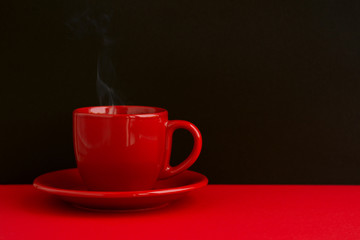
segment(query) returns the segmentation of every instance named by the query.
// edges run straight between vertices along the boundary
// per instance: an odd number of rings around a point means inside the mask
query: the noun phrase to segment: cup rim
[[[109,106],[103,105],[105,106],[91,106],[78,108],[73,111],[73,115],[81,116],[102,117],[119,117],[134,118],[139,117],[143,118],[167,116],[167,110],[163,108],[157,107],[148,106],[132,105],[119,105]],[[114,113],[94,112],[90,112],[91,109],[100,109],[109,108],[111,107],[122,108],[141,109],[145,109],[149,110],[150,109],[154,111],[153,113]]]

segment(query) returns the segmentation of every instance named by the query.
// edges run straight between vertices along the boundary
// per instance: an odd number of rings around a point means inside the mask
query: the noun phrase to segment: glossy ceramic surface
[[[92,191],[87,191],[77,169],[74,168],[47,173],[36,178],[33,184],[35,188],[57,196],[66,201],[76,206],[85,208],[107,210],[132,210],[153,208],[167,204],[183,196],[190,191],[198,189],[207,185],[208,181],[204,175],[191,171],[185,171],[173,177],[163,180],[158,180],[152,190],[118,192]]]
[[[159,178],[167,178],[180,173],[190,167],[197,159],[201,151],[202,139],[199,131],[191,122],[177,120],[169,121],[167,111],[161,108],[137,106],[105,106],[103,107],[91,107],[76,109],[73,114],[74,145],[78,168],[86,186],[91,190],[112,191],[121,191],[151,189]],[[179,128],[187,129],[194,136],[194,147],[188,158],[177,166],[173,167],[169,165],[173,131]]]

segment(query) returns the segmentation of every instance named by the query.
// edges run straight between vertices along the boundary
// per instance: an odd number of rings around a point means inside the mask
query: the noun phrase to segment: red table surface
[[[157,210],[129,213],[112,213],[90,212],[72,207],[49,195],[36,190],[30,185],[0,185],[0,239],[140,239],[303,239],[342,239],[360,239],[360,186],[325,186],[317,185],[313,186],[293,185],[211,185],[191,193],[186,197],[166,207]]]

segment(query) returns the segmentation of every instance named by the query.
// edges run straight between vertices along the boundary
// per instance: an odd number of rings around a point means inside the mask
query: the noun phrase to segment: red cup
[[[171,177],[189,168],[196,160],[200,153],[202,145],[202,137],[196,126],[189,122],[178,120],[168,120],[168,112],[164,109],[155,107],[135,106],[100,106],[98,107],[88,107],[76,109],[73,113],[73,128],[75,153],[79,172],[85,184],[89,190],[106,191],[127,191],[151,189],[157,180]],[[173,132],[179,128],[183,128],[189,131],[193,135],[194,143],[192,151],[185,161],[174,167],[169,165]]]

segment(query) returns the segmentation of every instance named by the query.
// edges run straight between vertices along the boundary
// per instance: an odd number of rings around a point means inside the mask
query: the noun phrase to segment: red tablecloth
[[[74,208],[46,194],[34,189],[31,185],[0,185],[0,240],[23,239],[157,239],[299,239],[321,239],[332,240],[360,239],[360,186],[337,186],[239,185],[211,185],[191,193],[186,197],[164,208],[150,211],[130,213],[111,213],[89,212]]]

